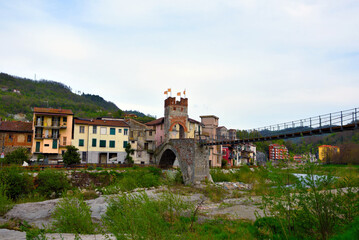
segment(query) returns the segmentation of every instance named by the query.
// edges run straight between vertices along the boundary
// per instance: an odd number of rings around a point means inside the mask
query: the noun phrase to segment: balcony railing
[[[55,135],[49,134],[48,135],[42,134],[35,134],[35,139],[59,139],[60,137],[60,135],[58,134],[53,134]]]

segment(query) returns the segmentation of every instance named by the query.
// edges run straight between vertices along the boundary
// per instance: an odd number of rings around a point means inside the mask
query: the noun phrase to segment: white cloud
[[[187,88],[191,117],[198,119],[200,115],[214,114],[220,117],[220,123],[231,128],[247,128],[281,122],[337,110],[358,104],[355,98],[359,88],[359,72],[357,66],[359,47],[359,18],[357,14],[359,6],[355,1],[289,1],[285,0],[271,1],[138,1],[94,1],[78,1],[70,6],[63,2],[29,1],[25,4],[0,3],[0,50],[2,54],[0,61],[1,71],[32,78],[35,73],[41,78],[60,81],[77,90],[100,95],[106,99],[115,102],[121,109],[135,109],[159,116],[163,115],[163,91],[170,86],[175,92]]]

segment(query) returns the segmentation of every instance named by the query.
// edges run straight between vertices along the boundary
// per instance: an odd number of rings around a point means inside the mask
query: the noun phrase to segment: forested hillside
[[[70,87],[58,82],[46,80],[35,81],[28,79],[12,76],[5,73],[0,73],[0,117],[7,119],[13,119],[15,114],[23,113],[29,121],[32,117],[32,107],[47,107],[56,108],[71,109],[77,117],[84,117],[93,118],[103,116],[108,116],[121,117],[123,112],[113,103],[105,100],[101,97],[97,95],[85,94],[80,95],[72,92]],[[145,115],[142,112],[141,116]]]

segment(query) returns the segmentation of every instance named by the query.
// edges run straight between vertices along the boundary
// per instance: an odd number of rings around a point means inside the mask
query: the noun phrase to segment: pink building
[[[155,137],[156,147],[157,147],[164,142],[165,138],[164,123],[164,117],[161,117],[161,118],[154,120],[150,122],[146,123],[146,125],[152,127],[152,128],[155,132]]]

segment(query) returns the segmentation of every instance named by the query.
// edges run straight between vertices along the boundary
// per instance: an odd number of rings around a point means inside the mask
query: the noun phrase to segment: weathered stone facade
[[[195,139],[170,139],[159,147],[156,152],[155,155],[156,164],[163,167],[170,166],[177,160],[181,169],[183,177],[185,184],[196,184],[202,181],[207,180],[212,181],[211,177],[209,173],[209,164],[208,159],[209,155],[209,151],[208,147],[200,146]]]

